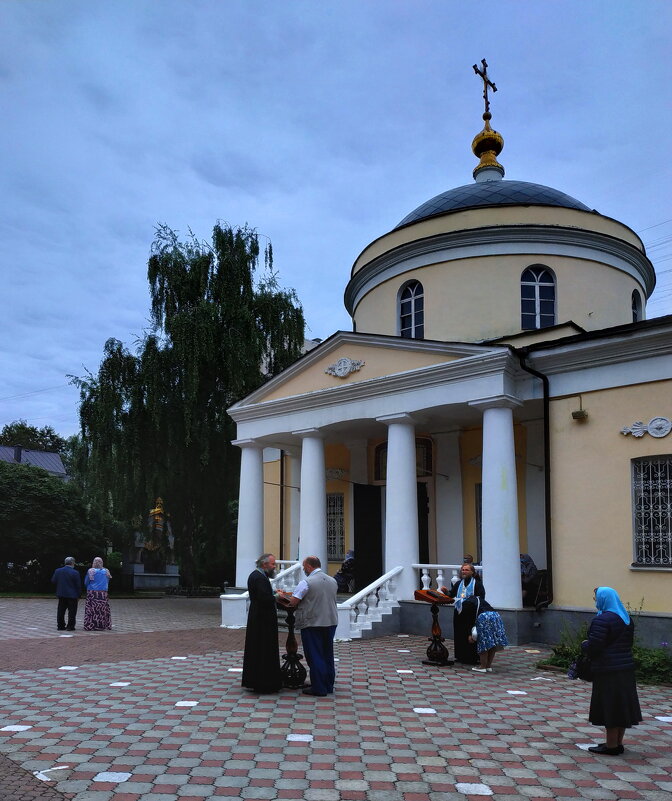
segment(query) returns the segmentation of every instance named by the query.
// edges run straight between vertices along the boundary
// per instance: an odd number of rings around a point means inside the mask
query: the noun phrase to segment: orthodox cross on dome
[[[497,91],[497,87],[490,79],[487,74],[487,63],[485,59],[482,59],[481,63],[484,69],[480,70],[476,64],[472,65],[475,72],[483,81],[484,87],[483,96],[485,103],[485,113],[489,114],[490,103],[488,97],[488,89],[491,88],[493,93]]]

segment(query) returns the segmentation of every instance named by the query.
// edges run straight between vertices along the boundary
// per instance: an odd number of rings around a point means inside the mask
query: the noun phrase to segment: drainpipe
[[[550,401],[549,380],[546,375],[532,368],[525,363],[525,354],[515,349],[521,368],[526,372],[541,380],[543,389],[544,453],[544,484],[545,506],[545,532],[548,596],[551,603],[553,598],[553,564],[552,541],[551,506],[550,425]]]

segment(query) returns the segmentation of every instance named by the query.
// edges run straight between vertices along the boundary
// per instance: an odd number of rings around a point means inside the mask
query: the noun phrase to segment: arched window
[[[432,465],[433,461],[432,450],[432,441],[424,437],[419,437],[415,439],[416,453],[416,474],[417,478],[426,478],[432,475]],[[374,457],[374,479],[378,481],[385,481],[387,470],[387,442],[383,442],[376,446]]]
[[[556,296],[555,279],[550,270],[542,265],[536,265],[526,269],[521,276],[521,326],[523,330],[536,330],[555,325],[556,321]]]
[[[416,338],[420,339],[424,338],[424,292],[422,284],[417,281],[412,281],[404,287],[399,297],[399,315],[400,327],[399,325],[400,336],[407,338]]]
[[[634,290],[632,294],[631,304],[632,306],[632,322],[638,322],[643,319],[642,306],[642,302],[641,297],[638,291]]]

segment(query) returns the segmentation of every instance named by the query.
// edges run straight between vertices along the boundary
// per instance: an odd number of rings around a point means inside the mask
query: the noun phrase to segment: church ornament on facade
[[[647,433],[656,438],[661,438],[667,436],[672,429],[672,421],[665,417],[659,416],[652,418],[647,425],[641,421],[636,421],[630,426],[625,427],[620,431],[624,435],[632,434],[633,436],[638,438]]]
[[[350,359],[349,357],[344,357],[339,359],[325,370],[325,373],[331,375],[341,378],[345,378],[352,373],[358,371],[365,365],[364,361]]]

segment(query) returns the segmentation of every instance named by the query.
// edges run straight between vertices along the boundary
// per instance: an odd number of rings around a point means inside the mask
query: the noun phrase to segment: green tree
[[[144,528],[148,511],[160,495],[170,516],[184,583],[218,583],[229,574],[233,558],[233,536],[230,510],[238,492],[239,450],[230,444],[236,429],[226,412],[227,407],[256,388],[300,356],[304,334],[303,312],[293,291],[280,288],[272,266],[272,251],[269,244],[261,254],[256,232],[248,227],[233,228],[217,223],[210,244],[198,241],[192,234],[183,242],[167,225],[158,227],[148,264],[152,328],[132,354],[118,339],[107,340],[98,374],[76,379],[80,389],[81,444],[87,475],[87,493],[113,517]],[[254,282],[262,257],[264,270],[260,281]]]
[[[66,441],[56,433],[52,427],[47,425],[39,429],[28,424],[26,420],[21,419],[4,425],[0,433],[0,445],[15,446],[22,446],[23,448],[61,453],[66,448]]]
[[[62,564],[65,556],[72,555],[79,561],[88,561],[104,552],[105,538],[99,519],[90,513],[77,488],[37,467],[0,462],[0,586],[4,589],[49,590],[49,579],[54,569]]]

